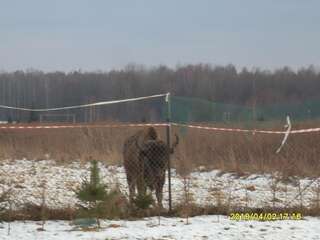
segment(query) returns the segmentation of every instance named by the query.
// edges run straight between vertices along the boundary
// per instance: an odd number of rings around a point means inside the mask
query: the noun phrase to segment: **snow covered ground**
[[[286,184],[282,182],[276,182],[274,178],[270,175],[260,175],[256,174],[239,177],[231,173],[222,174],[219,170],[215,170],[207,172],[203,169],[199,169],[190,175],[189,183],[191,192],[196,203],[204,205],[209,204],[224,203],[230,206],[245,207],[243,206],[258,207],[273,206],[278,207],[291,206],[300,206],[300,202],[306,207],[310,207],[314,205],[319,198],[320,186],[320,179],[314,181],[311,179],[300,179],[294,182]],[[62,165],[50,160],[35,161],[29,160],[10,160],[0,162],[0,192],[11,188],[16,209],[27,203],[41,204],[43,190],[45,187],[46,199],[46,206],[55,208],[73,206],[78,203],[74,191],[80,184],[83,178],[89,177],[90,164],[81,164],[77,162]],[[120,166],[111,166],[101,165],[101,179],[110,187],[119,186],[122,192],[127,193],[127,186],[124,168]],[[183,179],[172,170],[172,184],[173,204],[180,203],[183,195]],[[167,184],[164,188],[164,205],[167,206]],[[299,192],[299,184],[301,190],[308,186],[300,199]]]
[[[190,224],[186,224],[186,219],[161,217],[160,226],[157,217],[144,219],[136,221],[102,221],[102,229],[98,231],[86,231],[76,230],[75,226],[66,221],[48,221],[45,225],[45,231],[38,231],[42,223],[30,221],[16,221],[10,224],[10,235],[8,235],[9,223],[0,223],[0,240],[17,239],[21,240],[38,239],[54,240],[66,239],[70,240],[77,239],[158,239],[166,240],[171,239],[302,239],[320,239],[320,218],[307,217],[303,220],[271,221],[262,222],[254,221],[232,221],[226,216],[197,216],[189,219]],[[239,207],[243,206],[256,207],[273,206],[277,207],[290,206],[299,206],[301,202],[305,207],[311,207],[319,197],[320,180],[302,179],[286,184],[282,182],[278,182],[270,175],[260,175],[256,174],[239,177],[231,173],[222,174],[219,170],[207,171],[201,168],[191,174],[188,182],[195,201],[199,204],[216,204],[220,202]],[[55,208],[73,206],[78,203],[74,191],[80,184],[83,178],[89,177],[89,171],[90,165],[77,162],[62,165],[50,160],[34,161],[28,160],[0,161],[0,192],[8,189],[12,189],[12,197],[16,208],[22,207],[26,203],[41,204],[43,191],[45,188],[46,196],[46,206]],[[101,165],[101,178],[110,187],[118,186],[127,195],[127,187],[124,169],[120,166],[109,166]],[[180,202],[183,195],[184,181],[173,169],[172,174],[173,203],[176,204]],[[307,187],[301,196],[292,201],[299,192],[299,182],[301,190]],[[164,199],[166,205],[168,199]]]
[[[48,221],[45,225],[45,231],[37,231],[41,223],[28,221],[24,222],[19,221],[11,223],[10,235],[8,235],[8,223],[0,224],[0,239],[5,240],[61,240],[66,239],[71,240],[75,239],[80,240],[102,240],[117,239],[121,240],[128,239],[152,240],[159,239],[163,240],[176,239],[205,240],[214,239],[246,239],[250,240],[265,239],[320,239],[320,219],[309,217],[299,221],[279,221],[267,222],[245,221],[237,222],[229,220],[227,216],[197,216],[189,219],[188,226],[185,219],[175,218],[161,218],[159,226],[158,222],[158,218],[150,218],[137,221],[103,221],[101,231],[86,231],[74,230],[74,226],[65,221]]]

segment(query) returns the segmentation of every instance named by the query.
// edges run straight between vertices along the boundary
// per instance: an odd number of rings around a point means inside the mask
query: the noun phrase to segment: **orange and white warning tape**
[[[145,127],[150,126],[161,127],[168,126],[168,123],[145,123],[141,124],[76,124],[54,125],[38,125],[28,124],[30,125],[22,124],[6,124],[0,125],[0,130],[9,129],[61,129],[84,128],[110,128],[133,127]],[[285,134],[288,132],[284,131],[262,130],[252,129],[230,128],[223,128],[206,126],[196,125],[192,125],[175,123],[171,123],[172,126],[185,127],[189,128],[215,131],[226,132],[236,132],[249,133],[256,134],[254,133],[271,134]],[[306,133],[315,132],[320,132],[320,128],[310,128],[308,129],[290,130],[290,134]]]
[[[210,127],[206,126],[192,125],[182,124],[172,123],[172,125],[176,126],[192,128],[198,129],[202,129],[215,131],[232,132],[236,132],[253,133],[267,133],[280,134],[284,134],[287,132],[283,131],[279,131],[263,130],[248,129],[232,128],[226,128]]]
[[[110,128],[129,127],[137,127],[156,126],[168,126],[168,124],[164,123],[155,123],[153,124],[78,124],[58,125],[32,125],[8,124],[0,125],[0,130],[3,129],[57,129],[76,128]]]
[[[240,132],[249,133],[256,134],[254,133],[273,134],[285,134],[288,132],[286,131],[282,131],[264,130],[250,129],[230,128],[222,128],[205,126],[195,125],[191,125],[175,123],[172,123],[172,125],[176,126],[192,128],[196,129],[200,129],[216,131],[231,132]],[[316,132],[320,132],[320,128],[310,128],[308,129],[292,130],[291,129],[290,134],[303,133]]]

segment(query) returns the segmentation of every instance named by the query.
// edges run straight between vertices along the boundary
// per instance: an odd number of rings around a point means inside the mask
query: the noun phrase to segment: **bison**
[[[176,141],[171,149],[169,149],[166,143],[158,139],[157,133],[153,127],[137,132],[136,134],[127,139],[124,145],[124,165],[127,177],[127,180],[129,188],[129,193],[130,203],[134,199],[136,187],[139,194],[144,195],[148,187],[151,191],[155,190],[157,201],[159,206],[162,207],[162,194],[165,181],[165,175],[168,164],[169,154],[173,152],[174,147],[178,144],[178,138],[176,135]]]
[[[142,171],[140,171],[143,167],[140,161],[140,149],[136,146],[141,146],[145,142],[151,140],[157,140],[158,138],[156,131],[153,127],[149,127],[149,128],[139,131],[135,134],[127,139],[124,144],[123,153],[124,166],[127,178],[127,181],[129,189],[129,196],[131,203],[134,198],[136,187],[139,193],[143,193],[144,179],[144,175]]]

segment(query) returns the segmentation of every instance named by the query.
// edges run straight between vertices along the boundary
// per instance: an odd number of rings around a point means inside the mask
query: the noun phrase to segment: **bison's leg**
[[[127,181],[129,189],[129,197],[130,203],[133,203],[133,201],[135,194],[136,179],[130,175],[128,173],[127,176]]]
[[[139,174],[137,181],[137,185],[138,195],[144,196],[146,193],[146,185],[143,172],[142,170]]]
[[[165,174],[162,175],[157,177],[156,183],[155,185],[157,186],[155,186],[157,202],[158,202],[158,206],[161,208],[163,208],[162,202],[163,196],[163,188],[165,181]]]
[[[139,157],[139,162],[137,172],[137,187],[138,195],[143,196],[146,194],[146,190],[145,175],[145,169],[144,158],[141,154]]]
[[[162,200],[163,196],[162,189],[156,189],[156,194],[158,205],[158,207],[163,208]]]

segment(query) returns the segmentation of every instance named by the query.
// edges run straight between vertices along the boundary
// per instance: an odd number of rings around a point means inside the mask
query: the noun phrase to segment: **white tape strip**
[[[134,127],[159,126],[168,126],[168,124],[166,123],[156,123],[154,124],[80,124],[60,125],[18,125],[14,124],[10,125],[6,125],[0,126],[0,130],[3,129],[57,129],[76,128],[108,128],[127,127]]]
[[[83,108],[97,106],[107,105],[111,104],[127,102],[136,101],[153,98],[168,96],[168,93],[164,94],[153,95],[149,96],[141,97],[127,99],[108,101],[99,102],[95,103],[87,104],[72,106],[62,107],[56,108],[40,109],[36,109],[17,107],[13,107],[4,105],[0,105],[0,108],[6,109],[10,109],[23,111],[38,112],[51,111],[66,110],[70,109]]]
[[[286,131],[282,131],[262,130],[255,130],[257,129],[251,130],[247,129],[233,128],[225,128],[209,127],[194,125],[189,125],[176,123],[172,123],[172,125],[176,126],[192,128],[199,129],[209,130],[216,131],[235,132],[242,132],[256,134],[254,133],[273,134],[285,134],[288,132]],[[290,128],[290,134],[304,133],[315,132],[320,132],[320,128],[312,128],[308,129],[292,130]]]
[[[0,125],[0,130],[3,129],[48,129],[71,128],[106,128],[111,127],[109,128],[116,127],[135,127],[158,126],[166,126],[170,125],[181,127],[185,127],[197,129],[201,129],[214,131],[229,132],[241,132],[255,134],[255,133],[272,134],[286,134],[288,131],[283,131],[261,130],[254,130],[234,128],[225,128],[209,127],[194,125],[190,125],[175,123],[169,123],[171,124],[163,123],[153,123],[155,124],[149,123],[151,124],[81,124],[59,125],[28,125],[10,124],[6,124]],[[305,133],[316,132],[320,132],[320,128],[309,128],[311,129],[306,129],[294,130],[290,131],[290,134]]]
[[[242,132],[255,134],[256,133],[270,133],[279,134],[283,134],[286,132],[281,131],[257,130],[242,129],[238,128],[223,128],[211,127],[207,127],[195,125],[189,125],[174,123],[172,123],[172,125],[177,126],[192,128],[201,129],[216,131],[234,132]]]
[[[282,141],[280,146],[277,150],[276,152],[277,154],[280,153],[280,152],[282,148],[286,142],[288,138],[292,127],[291,123],[290,118],[291,117],[287,116],[287,125],[286,123],[285,128],[287,128],[285,135]]]

